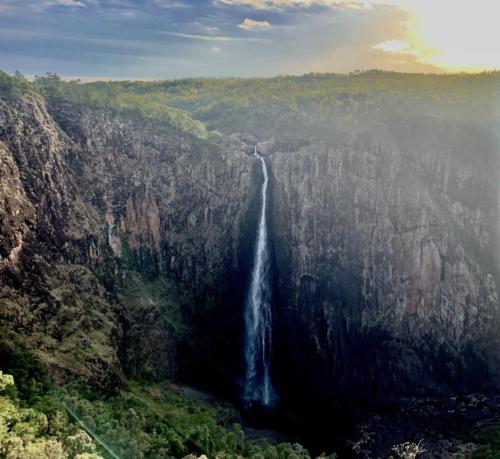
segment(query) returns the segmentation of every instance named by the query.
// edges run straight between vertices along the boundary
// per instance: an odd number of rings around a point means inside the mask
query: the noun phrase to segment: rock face
[[[238,242],[239,225],[249,195],[251,180],[250,170],[252,162],[244,154],[209,139],[198,139],[157,122],[89,111],[79,111],[67,106],[53,107],[55,117],[73,142],[71,165],[78,173],[79,185],[87,201],[92,202],[106,218],[108,233],[115,244],[115,254],[123,243],[137,255],[137,263],[144,263],[145,269],[155,265],[144,258],[152,257],[161,273],[195,286],[216,284],[227,269],[237,269],[235,246]]]
[[[328,397],[338,394],[367,398],[491,389],[500,385],[500,325],[498,253],[499,222],[497,146],[486,132],[480,141],[455,125],[429,121],[424,118],[408,124],[404,120],[382,132],[365,132],[349,142],[311,145],[294,153],[277,153],[272,156],[275,254],[280,297],[278,311],[279,356],[288,356],[282,366],[277,361],[284,391],[302,390]],[[291,390],[289,381],[297,381]]]
[[[99,217],[96,211],[82,201],[67,159],[70,142],[51,117],[42,98],[31,93],[22,96],[5,96],[0,99],[1,204],[1,222],[2,248],[0,263],[0,314],[2,323],[8,332],[3,338],[10,342],[21,339],[28,347],[38,350],[55,375],[63,377],[69,373],[108,382],[116,375],[109,368],[120,370],[116,350],[121,335],[116,319],[115,303],[93,273],[106,251],[106,241],[100,233]],[[92,341],[94,351],[87,353]]]
[[[219,139],[200,139],[158,122],[110,113],[97,113],[88,110],[80,111],[64,105],[52,107],[55,119],[72,140],[71,167],[78,172],[78,184],[86,202],[92,203],[105,218],[107,235],[115,256],[119,257],[127,270],[136,271],[148,279],[158,276],[168,278],[194,293],[190,310],[168,312],[165,317],[166,324],[146,314],[143,307],[138,311],[132,308],[131,327],[135,332],[126,339],[126,349],[137,347],[137,352],[144,354],[144,348],[151,350],[149,357],[135,360],[147,362],[147,376],[159,378],[172,377],[179,362],[173,357],[179,337],[171,322],[183,321],[190,330],[187,337],[181,337],[190,348],[199,346],[204,350],[193,371],[205,371],[205,365],[212,366],[215,359],[223,367],[237,367],[240,358],[241,314],[239,307],[247,268],[242,263],[245,246],[251,244],[251,232],[245,230],[248,210],[252,203],[252,162],[243,152]],[[135,304],[151,305],[150,297],[138,299]],[[137,324],[137,317],[150,317],[141,326]],[[164,328],[170,329],[174,336],[166,337]],[[160,352],[158,342],[165,342],[165,347]],[[196,358],[189,354],[187,361]]]
[[[136,113],[83,107],[55,101],[48,103],[36,93],[0,96],[0,321],[9,326],[9,341],[15,338],[35,349],[59,377],[75,373],[113,386],[124,373],[160,379],[182,376],[210,375],[216,366],[233,375],[241,373],[243,300],[252,258],[261,176],[250,147],[215,135],[201,137]],[[323,144],[313,139],[280,147],[280,142],[261,142],[271,176],[270,228],[273,238],[275,286],[274,377],[283,399],[305,393],[329,400],[340,395],[369,398],[499,388],[500,374],[499,238],[498,153],[488,134],[450,122],[427,120],[424,116]]]
[[[217,317],[223,312],[210,308],[223,293],[231,290],[227,283],[234,279],[227,273],[238,272],[241,221],[249,204],[252,162],[243,154],[217,139],[199,139],[172,127],[131,115],[81,109],[65,104],[48,105],[39,95],[26,93],[0,98],[1,217],[0,232],[1,320],[12,325],[10,340],[21,337],[24,343],[39,350],[41,357],[53,367],[53,374],[77,373],[99,379],[96,367],[100,366],[107,377],[121,374],[124,362],[136,361],[134,372],[142,375],[141,364],[147,365],[146,375],[154,377],[173,377],[177,370],[176,355],[178,340],[173,329],[160,320],[153,293],[146,288],[131,293],[132,301],[124,296],[120,278],[127,272],[138,272],[146,282],[159,273],[178,283],[181,289],[198,292],[190,311],[181,312],[172,320],[181,322],[187,315],[205,317],[209,310]],[[152,354],[146,359],[133,357],[149,349]],[[219,333],[221,342],[230,338]],[[85,357],[71,355],[80,351]]]

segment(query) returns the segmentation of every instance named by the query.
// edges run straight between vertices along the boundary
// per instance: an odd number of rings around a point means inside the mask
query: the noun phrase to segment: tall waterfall
[[[250,286],[246,302],[245,317],[246,334],[245,351],[246,377],[243,397],[245,402],[251,405],[257,403],[267,407],[271,405],[273,397],[273,390],[271,382],[270,370],[272,341],[271,287],[270,274],[270,259],[267,226],[267,205],[268,173],[267,166],[264,160],[257,152],[256,146],[254,154],[261,162],[264,179],[261,190],[261,197],[262,203],[257,233],[257,242],[255,247],[254,262]]]

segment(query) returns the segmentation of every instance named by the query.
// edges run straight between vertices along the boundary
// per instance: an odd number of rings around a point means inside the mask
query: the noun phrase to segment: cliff
[[[56,376],[79,375],[98,384],[111,384],[125,371],[146,377],[161,378],[177,376],[179,343],[195,334],[197,324],[204,319],[216,329],[220,324],[210,316],[222,314],[215,306],[233,277],[226,274],[238,270],[237,248],[241,238],[240,225],[249,196],[251,162],[232,145],[217,138],[202,139],[155,120],[146,120],[134,113],[87,108],[56,100],[49,104],[39,95],[29,92],[3,94],[0,100],[0,122],[1,188],[0,192],[1,232],[1,321],[7,332],[3,339],[9,342],[17,341],[35,350]],[[220,334],[221,346],[228,337]],[[157,284],[158,273],[165,280]],[[186,331],[186,321],[193,330]]]
[[[3,92],[0,98],[0,318],[8,341],[18,340],[36,351],[57,378],[75,374],[111,387],[124,374],[156,379],[183,377],[204,384],[226,384],[236,393],[241,374],[243,302],[252,258],[261,173],[251,156],[251,143],[266,140],[261,146],[271,173],[270,232],[272,236],[275,302],[273,375],[283,400],[294,400],[298,394],[329,401],[340,396],[371,399],[397,396],[497,390],[500,379],[499,229],[498,146],[488,124],[410,111],[356,127],[335,126],[324,136],[321,125],[309,132],[309,122],[297,127],[298,138],[273,140],[260,138],[259,131],[238,135],[242,142],[203,129],[198,122],[188,120],[187,128],[155,113],[127,107],[101,105],[27,91]],[[267,119],[253,117],[253,126]],[[292,114],[299,123],[303,113]]]
[[[274,229],[279,306],[277,310],[280,344],[277,353],[288,356],[279,371],[286,375],[282,383],[287,391],[286,379],[297,381],[297,387],[328,398],[339,392],[355,398],[374,399],[387,396],[444,394],[454,392],[498,389],[500,378],[500,327],[498,251],[499,243],[498,146],[491,132],[472,131],[458,122],[414,115],[353,135],[348,141],[316,143],[292,153],[275,153],[269,159],[273,173]]]

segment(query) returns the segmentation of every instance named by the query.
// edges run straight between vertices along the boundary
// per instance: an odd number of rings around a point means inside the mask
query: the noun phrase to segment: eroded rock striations
[[[213,305],[221,293],[227,291],[228,272],[237,271],[241,221],[248,203],[251,163],[243,153],[217,139],[199,139],[167,125],[140,119],[132,114],[120,114],[54,102],[50,107],[40,95],[25,93],[0,98],[1,216],[1,281],[0,295],[2,323],[9,327],[8,340],[19,339],[40,354],[56,375],[77,374],[97,380],[120,377],[124,368],[148,377],[173,377],[177,370],[178,325],[181,329],[184,316],[203,317],[208,313],[196,307]],[[178,311],[175,303],[186,291],[194,292],[190,311]],[[172,281],[169,285],[146,285],[159,273]],[[128,282],[125,273],[141,274],[142,283]],[[160,303],[164,304],[165,320],[161,320]]]
[[[439,394],[447,392],[498,389],[500,381],[500,325],[498,253],[499,223],[497,146],[488,133],[471,135],[461,125],[420,117],[385,126],[385,131],[368,131],[340,144],[332,142],[307,146],[294,153],[276,153],[271,157],[274,197],[274,240],[280,297],[279,315],[280,353],[288,356],[282,372],[287,375],[282,383],[286,391],[290,384],[285,381],[297,381],[295,389],[328,396],[338,393],[370,399],[389,396]]]
[[[56,375],[76,374],[111,384],[124,373],[155,378],[174,378],[186,361],[202,351],[207,369],[219,366],[241,376],[243,305],[253,250],[261,175],[254,159],[244,153],[250,147],[214,134],[201,137],[131,111],[104,110],[56,100],[46,101],[39,95],[28,92],[0,97],[0,320],[8,326],[8,339],[17,338],[38,352]],[[498,255],[499,240],[498,157],[496,146],[479,130],[470,132],[458,123],[428,120],[424,116],[334,140],[298,142],[296,151],[280,152],[279,143],[265,143],[270,176],[270,232],[273,238],[275,286],[274,378],[284,398],[306,392],[327,400],[340,395],[371,398],[395,395],[497,389],[500,381],[500,323]],[[198,363],[185,374],[211,375]]]

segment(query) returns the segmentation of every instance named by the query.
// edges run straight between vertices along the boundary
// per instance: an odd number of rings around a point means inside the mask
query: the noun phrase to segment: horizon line
[[[307,76],[352,76],[361,75],[369,73],[376,73],[393,74],[409,76],[479,76],[487,74],[500,74],[500,68],[496,69],[485,69],[477,71],[447,71],[443,70],[440,72],[410,72],[373,68],[375,69],[357,69],[347,72],[317,72],[281,74],[280,73],[270,76],[258,76],[260,75],[248,76],[222,75],[218,76],[185,76],[173,78],[143,77],[124,77],[92,76],[64,75],[49,71],[42,74],[29,74],[25,75],[21,73],[28,81],[33,82],[36,77],[43,77],[47,75],[55,75],[65,82],[77,82],[84,84],[102,82],[140,82],[140,81],[152,83],[157,82],[192,80],[218,80],[225,79],[238,80],[261,79],[290,78],[299,78]],[[15,72],[8,72],[0,70],[0,72],[3,72],[10,76],[14,76]]]

